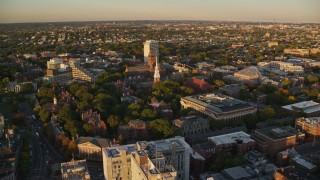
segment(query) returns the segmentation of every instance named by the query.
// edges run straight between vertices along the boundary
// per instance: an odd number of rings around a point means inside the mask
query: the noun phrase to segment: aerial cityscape
[[[7,180],[91,180],[287,180],[320,180],[320,1],[314,0],[251,1],[213,0],[131,1],[127,0],[111,1],[67,1],[19,0],[15,1],[1,0],[0,5],[0,180]]]

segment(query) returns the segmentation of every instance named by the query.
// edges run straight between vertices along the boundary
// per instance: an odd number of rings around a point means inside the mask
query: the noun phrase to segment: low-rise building
[[[301,179],[316,180],[319,178],[315,176],[299,167],[295,166],[289,166],[287,167],[281,168],[277,170],[274,174],[273,178],[276,180],[284,180]]]
[[[49,81],[47,82],[51,83],[55,82],[60,83],[69,81],[73,79],[72,75],[72,71],[69,69],[60,69],[56,70],[52,69],[47,69],[47,72],[46,70],[47,75],[43,77],[44,82],[45,81]]]
[[[271,47],[278,46],[278,42],[274,41],[270,41],[272,42],[268,42],[268,47]]]
[[[76,141],[78,148],[78,152],[79,152],[78,156],[81,158],[84,158],[88,160],[98,161],[102,161],[102,149],[110,146],[111,144],[110,140],[102,138],[92,137],[79,137]]]
[[[94,135],[104,135],[106,132],[107,128],[105,122],[101,120],[100,114],[99,114],[95,111],[94,113],[91,108],[90,110],[83,112],[81,116],[82,118],[83,123],[91,127],[86,131]]]
[[[260,129],[255,130],[253,137],[254,140],[256,141],[257,147],[259,150],[272,157],[276,157],[274,156],[279,152],[284,150],[288,148],[292,148],[296,143],[297,139],[296,135],[283,128],[275,127],[270,127],[266,128]]]
[[[309,53],[309,49],[284,49],[284,54],[296,55],[301,56],[309,56],[310,52]]]
[[[134,119],[136,120],[130,120],[128,124],[126,125],[120,125],[118,128],[118,133],[125,139],[129,141],[146,140],[148,140],[149,132],[149,123],[145,121],[143,121],[139,119]]]
[[[32,86],[32,88],[33,90],[37,90],[37,83],[29,82],[10,82],[7,84],[6,91],[9,92],[13,92],[18,93],[22,91],[23,90],[23,86],[26,84],[31,84]]]
[[[242,89],[246,89],[248,87],[243,83],[235,83],[237,84],[232,84],[223,86],[219,88],[220,91],[229,96],[234,97],[238,97],[240,92]]]
[[[296,119],[296,123],[295,123],[297,128],[298,128],[302,131],[308,134],[316,136],[320,136],[320,117],[311,117],[307,118],[301,117]]]
[[[320,104],[311,100],[312,101],[305,101],[288,105],[284,106],[282,106],[282,108],[290,112],[297,114],[300,114],[298,113],[308,116],[306,117],[311,117],[320,116]]]
[[[180,102],[183,108],[191,108],[201,113],[202,115],[210,117],[216,120],[225,120],[227,121],[242,120],[248,115],[255,114],[257,110],[256,106],[249,103],[227,96],[220,94],[216,94],[212,93],[210,94],[196,95],[192,96],[182,97]]]
[[[41,57],[47,58],[50,57],[51,58],[56,56],[56,52],[45,51],[40,53]]]
[[[73,161],[62,163],[61,164],[61,171],[62,179],[65,180],[71,180],[76,179],[89,180],[91,179],[90,176],[86,162],[86,160],[77,160],[79,161],[71,160]]]
[[[196,91],[207,92],[212,90],[213,88],[212,86],[203,79],[199,79],[195,77],[193,77],[189,79],[184,83],[188,86],[196,90]]]
[[[243,154],[248,151],[251,150],[255,149],[255,140],[251,139],[250,135],[245,133],[242,131],[238,132],[217,136],[209,137],[208,140],[213,143],[215,151],[215,154],[227,153],[231,153],[233,154],[238,153]]]
[[[208,120],[203,118],[199,116],[185,116],[175,120],[173,122],[179,129],[182,136],[189,136],[191,135],[204,133],[209,131],[209,124]]]
[[[278,61],[272,61],[267,65],[271,68],[275,68],[285,72],[290,72],[298,74],[304,73],[304,69],[303,67],[299,65],[295,65],[294,63]]]

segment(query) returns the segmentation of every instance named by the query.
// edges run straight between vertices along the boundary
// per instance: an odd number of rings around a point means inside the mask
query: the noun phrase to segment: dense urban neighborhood
[[[21,179],[37,180],[42,179],[149,180],[228,180],[257,179],[261,180],[320,179],[320,24],[302,23],[207,21],[98,21],[93,22],[36,23],[20,24],[0,24],[0,179],[10,180]]]

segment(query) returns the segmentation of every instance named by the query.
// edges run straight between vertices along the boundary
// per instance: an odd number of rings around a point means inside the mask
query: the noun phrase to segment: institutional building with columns
[[[182,97],[180,102],[183,108],[191,108],[199,112],[204,116],[213,118],[215,120],[224,120],[229,121],[238,120],[242,120],[248,115],[252,114],[256,114],[257,110],[256,106],[244,101],[239,100],[231,97],[220,94],[210,93],[212,94],[206,94],[183,97]]]

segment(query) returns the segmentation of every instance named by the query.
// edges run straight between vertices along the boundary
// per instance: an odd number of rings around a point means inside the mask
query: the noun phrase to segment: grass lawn
[[[13,113],[12,104],[8,103],[10,102],[4,101],[0,101],[0,112],[5,118],[9,118]]]

